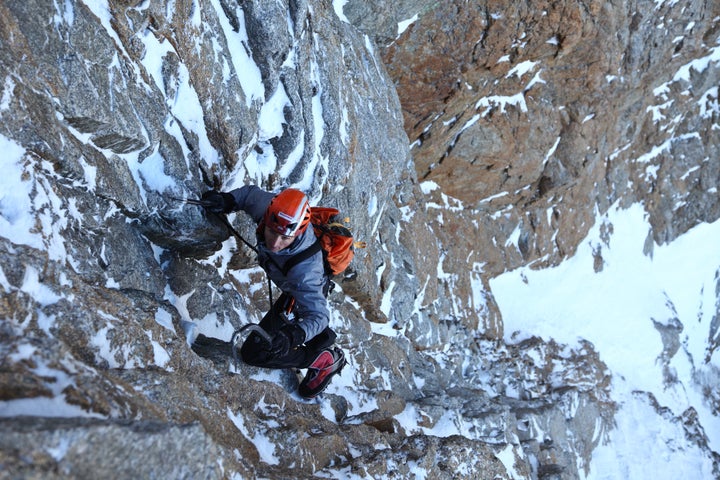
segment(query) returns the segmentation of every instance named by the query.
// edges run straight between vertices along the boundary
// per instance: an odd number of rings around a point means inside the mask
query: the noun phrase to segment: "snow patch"
[[[717,313],[716,273],[720,268],[720,253],[715,242],[720,236],[720,222],[698,225],[668,245],[655,245],[652,257],[643,254],[650,226],[641,204],[622,210],[616,205],[605,215],[600,217],[574,255],[556,267],[539,271],[525,268],[503,274],[489,282],[503,318],[506,341],[512,344],[534,335],[578,347],[582,339],[591,342],[613,375],[612,396],[619,404],[618,427],[607,434],[607,446],[594,453],[590,478],[707,478],[708,462],[699,447],[679,433],[680,422],[667,421],[668,414],[679,417],[691,407],[695,410],[713,451],[720,451],[720,421],[706,401],[699,379],[718,369],[720,355],[712,351],[707,334]],[[678,321],[683,326],[679,338],[682,351],[666,360],[666,367],[661,359],[665,348],[656,326]],[[637,392],[652,392],[660,408],[668,409],[662,415],[649,407],[647,398]],[[603,269],[596,273],[593,266],[598,251],[602,254]],[[664,368],[671,369],[676,380],[668,384]],[[608,239],[603,232],[611,224],[613,233]]]

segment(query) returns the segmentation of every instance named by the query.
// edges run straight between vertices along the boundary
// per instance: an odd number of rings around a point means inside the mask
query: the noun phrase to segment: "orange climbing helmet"
[[[310,208],[307,196],[299,190],[291,188],[281,192],[272,199],[265,213],[263,221],[265,225],[275,232],[285,236],[295,236],[303,233],[310,222]]]

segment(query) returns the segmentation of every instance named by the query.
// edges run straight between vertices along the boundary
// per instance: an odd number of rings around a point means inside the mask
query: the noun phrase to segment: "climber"
[[[329,312],[327,297],[332,283],[323,265],[323,253],[317,248],[311,256],[302,256],[301,252],[311,248],[317,240],[310,219],[310,208],[307,196],[297,189],[286,189],[276,195],[254,186],[245,186],[228,192],[207,191],[202,195],[201,202],[205,209],[215,214],[225,214],[239,210],[246,212],[258,226],[256,231],[258,262],[282,293],[259,324],[273,338],[270,343],[256,333],[251,333],[240,349],[241,358],[246,364],[267,368],[308,368],[307,372],[297,391],[303,398],[312,398],[324,390],[334,375],[340,372],[345,363],[343,351],[333,345],[337,335],[329,326]],[[192,345],[197,353],[203,352],[203,347],[217,346],[219,341],[227,346],[228,342],[199,335]],[[288,271],[284,271],[283,266],[295,263]],[[290,259],[299,255],[300,261]]]

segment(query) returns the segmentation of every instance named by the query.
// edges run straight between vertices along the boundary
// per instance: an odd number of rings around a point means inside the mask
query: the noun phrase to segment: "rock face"
[[[384,50],[383,56],[398,89],[418,177],[438,183],[444,193],[461,200],[470,214],[453,217],[463,226],[475,219],[481,224],[473,238],[493,273],[539,260],[539,265],[554,263],[571,254],[594,220],[593,205],[602,213],[614,202],[642,202],[648,209],[655,243],[667,243],[699,222],[717,220],[720,210],[716,187],[720,173],[714,158],[718,158],[718,105],[716,51],[718,5],[697,1],[675,8],[675,2],[654,2],[645,4],[596,2],[478,2],[452,1],[438,3]],[[504,244],[517,225],[521,231],[516,254],[504,251]]]
[[[2,476],[60,478],[121,472],[123,477],[224,478],[302,478],[334,476],[405,478],[421,469],[430,478],[580,478],[602,433],[613,426],[608,373],[590,344],[576,350],[534,339],[513,346],[502,344],[502,323],[487,280],[519,265],[551,265],[570,255],[599,212],[615,202],[644,201],[655,229],[647,247],[669,241],[698,222],[718,219],[718,92],[716,47],[718,7],[710,2],[616,5],[603,2],[379,2],[275,1],[57,2],[18,0],[0,4],[0,141],[5,178],[0,199],[0,387]],[[315,203],[338,207],[351,218],[356,236],[368,243],[331,297],[333,325],[349,358],[348,370],[320,402],[302,402],[292,394],[296,375],[201,359],[187,347],[180,322],[196,321],[206,332],[228,337],[237,326],[260,319],[267,306],[266,282],[249,249],[238,243],[219,220],[173,199],[195,198],[209,188],[229,189],[246,183],[273,189],[291,185],[305,189]],[[248,239],[254,226],[239,214],[229,220]],[[398,38],[397,23],[417,18]]]

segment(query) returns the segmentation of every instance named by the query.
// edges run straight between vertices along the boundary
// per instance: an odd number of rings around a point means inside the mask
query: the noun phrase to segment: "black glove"
[[[289,352],[291,347],[296,347],[303,344],[305,337],[305,332],[297,325],[294,324],[288,325],[282,327],[273,338],[270,353],[276,357],[285,357]]]
[[[234,197],[228,193],[211,190],[204,193],[201,197],[203,207],[207,210],[214,213],[222,213],[226,214],[232,212],[236,206]]]

